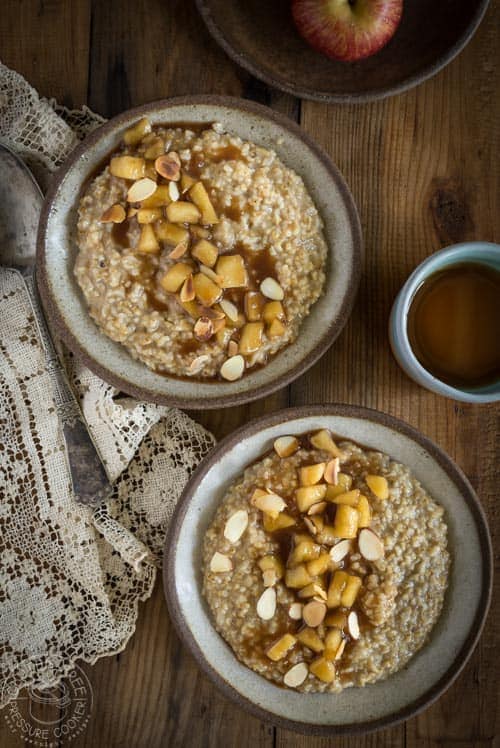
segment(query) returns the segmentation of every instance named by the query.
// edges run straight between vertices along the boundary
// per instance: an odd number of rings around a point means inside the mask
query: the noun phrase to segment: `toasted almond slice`
[[[157,188],[156,182],[148,177],[144,177],[134,182],[129,189],[127,195],[127,201],[133,203],[142,201],[153,195]]]
[[[200,341],[205,341],[210,339],[214,333],[214,329],[213,325],[212,320],[206,317],[200,317],[196,322],[193,329],[195,337]]]
[[[339,660],[342,657],[347,641],[346,639],[342,639],[342,640],[335,655],[335,660]]]
[[[360,532],[358,538],[358,546],[361,554],[367,561],[376,561],[381,559],[384,555],[384,547],[382,542],[378,535],[372,530],[368,528],[363,528]]]
[[[291,456],[299,447],[299,442],[297,438],[293,436],[281,436],[276,439],[273,446],[276,453],[282,458]]]
[[[230,301],[226,299],[222,299],[219,304],[221,308],[229,319],[235,323],[238,319],[239,313],[237,307]]]
[[[220,552],[215,552],[210,562],[210,570],[215,573],[223,572],[227,572],[232,570],[232,562],[230,558],[224,554],[218,553]]]
[[[178,181],[180,178],[180,160],[177,153],[171,152],[169,153],[158,156],[155,161],[155,168],[159,175],[171,181]],[[175,155],[178,159],[174,158]]]
[[[318,528],[306,517],[304,517],[304,523],[309,531],[313,536],[317,535],[318,531]]]
[[[279,301],[283,300],[284,296],[284,292],[282,288],[278,282],[274,278],[270,277],[266,277],[260,284],[260,291],[264,296],[273,300]]]
[[[204,306],[203,305],[199,307],[201,312],[200,316],[205,316],[213,320],[224,320],[225,316],[223,312],[215,308]]]
[[[319,502],[315,504],[314,504],[308,509],[307,514],[311,516],[313,515],[320,514],[325,510],[327,506],[327,502]]]
[[[224,529],[224,537],[233,543],[237,543],[245,531],[248,525],[248,513],[244,510],[238,510],[232,514],[226,522]]]
[[[180,194],[179,189],[175,181],[173,181],[169,183],[168,188],[170,199],[174,202],[179,200]]]
[[[256,606],[257,614],[262,620],[269,620],[273,618],[276,610],[276,592],[274,588],[270,587],[263,592],[258,601]]]
[[[235,340],[230,340],[228,344],[228,355],[231,357],[237,355],[238,351],[238,344]]]
[[[319,602],[314,600],[304,605],[302,616],[305,623],[310,627],[314,628],[320,625],[324,619],[327,609],[325,602]]]
[[[219,285],[221,281],[221,278],[209,267],[203,264],[200,264],[199,268],[201,273],[202,273],[215,283]]]
[[[263,581],[264,587],[273,587],[278,580],[276,572],[274,569],[266,569],[263,573]]]
[[[262,492],[258,488],[251,497],[251,504],[272,517],[277,517],[279,513],[283,511],[287,506],[285,501],[281,497],[276,494],[267,492]]]
[[[181,242],[167,255],[171,259],[178,259],[184,255],[187,251],[188,247],[188,242]]]
[[[305,680],[308,674],[308,668],[305,662],[301,662],[291,667],[285,674],[283,681],[285,685],[291,688],[295,688],[301,685]]]
[[[350,552],[351,548],[351,544],[349,540],[345,539],[334,545],[330,550],[330,557],[333,562],[338,563],[344,559],[346,555]]]
[[[187,277],[182,286],[180,294],[180,298],[181,302],[186,302],[193,301],[195,297],[193,278],[192,274]]]
[[[121,223],[125,220],[126,216],[126,212],[122,205],[117,203],[113,205],[104,212],[101,217],[100,221],[105,223],[109,222],[114,223]]]
[[[193,359],[189,366],[189,370],[193,373],[200,371],[203,367],[211,358],[207,355],[201,355]]]
[[[338,457],[335,457],[327,463],[325,469],[324,474],[324,478],[326,482],[332,485],[338,485],[338,476],[340,465],[340,461]]]
[[[348,616],[347,620],[347,624],[348,632],[352,639],[356,640],[360,638],[360,633],[359,622],[357,614],[355,611],[351,611]]]
[[[289,617],[293,620],[301,620],[302,616],[303,604],[296,602],[290,605],[288,612]]]
[[[229,381],[234,381],[242,377],[245,366],[244,357],[238,354],[227,359],[222,365],[220,369],[220,373],[223,378]]]

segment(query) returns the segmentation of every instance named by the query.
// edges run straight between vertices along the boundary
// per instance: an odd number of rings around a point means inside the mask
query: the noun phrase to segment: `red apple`
[[[299,33],[313,48],[331,58],[344,61],[353,61],[362,59],[374,54],[387,44],[394,34],[399,24],[402,14],[403,0],[292,0],[292,14]]]

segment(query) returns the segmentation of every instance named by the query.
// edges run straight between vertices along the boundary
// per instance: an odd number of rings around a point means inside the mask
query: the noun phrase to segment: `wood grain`
[[[107,0],[3,0],[0,30],[0,58],[20,72],[42,93],[75,107],[85,102],[106,117],[153,99],[188,93],[220,93],[246,96],[272,107],[297,120],[326,149],[346,177],[360,209],[366,248],[361,286],[352,317],[338,340],[318,364],[295,384],[262,401],[232,409],[192,414],[220,437],[257,415],[291,404],[349,402],[385,410],[412,423],[448,451],[468,475],[487,509],[496,549],[500,540],[500,514],[495,499],[498,480],[500,408],[493,406],[467,406],[439,398],[411,383],[392,359],[386,333],[390,307],[399,287],[418,262],[441,246],[466,239],[500,240],[498,209],[500,127],[498,37],[500,1],[494,2],[471,45],[443,72],[415,90],[389,100],[362,106],[331,106],[299,101],[266,87],[235,66],[212,41],[196,13],[192,0]],[[136,634],[120,656],[100,660],[94,667],[83,666],[91,681],[95,697],[93,715],[86,731],[71,743],[76,747],[155,746],[285,748],[484,748],[495,744],[499,733],[497,673],[500,634],[498,589],[482,642],[464,672],[444,697],[420,716],[394,729],[366,736],[332,740],[308,738],[261,723],[223,699],[183,649],[169,621],[159,583],[151,599],[141,607]],[[23,745],[0,716],[0,745],[11,748]]]

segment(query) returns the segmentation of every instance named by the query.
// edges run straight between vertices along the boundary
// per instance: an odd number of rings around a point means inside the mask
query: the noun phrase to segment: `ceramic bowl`
[[[164,586],[170,614],[180,636],[203,670],[224,694],[255,715],[283,727],[314,734],[336,735],[356,733],[389,726],[416,714],[437,699],[459,674],[477,643],[488,610],[492,579],[492,551],[486,519],[473,489],[461,471],[443,451],[412,427],[383,413],[354,406],[326,405],[284,410],[251,422],[219,443],[196,470],[186,487],[174,514],[165,544],[164,567]],[[208,609],[201,594],[201,551],[204,534],[227,487],[247,466],[272,447],[274,439],[281,435],[307,432],[319,428],[329,428],[335,433],[364,445],[382,450],[408,466],[433,497],[444,506],[449,530],[449,546],[452,558],[451,576],[441,616],[428,641],[403,670],[378,683],[361,688],[348,688],[340,694],[302,694],[278,687],[241,664],[213,627]]]
[[[43,303],[50,323],[69,348],[93,371],[106,381],[137,398],[163,404],[196,409],[229,406],[261,397],[285,385],[308,369],[326,350],[341,331],[352,309],[359,281],[362,258],[361,230],[355,205],[343,178],[330,160],[295,123],[265,107],[229,97],[195,96],[157,102],[128,111],[114,118],[89,135],[75,150],[57,175],[43,205],[37,244],[37,275]],[[275,150],[286,165],[301,175],[323,219],[325,236],[329,247],[325,291],[303,323],[297,340],[274,357],[266,366],[252,372],[235,382],[201,382],[157,374],[130,356],[126,349],[100,332],[88,314],[83,296],[72,273],[76,254],[76,229],[77,205],[82,185],[116,146],[125,130],[142,116],[148,116],[153,123],[202,122],[219,121],[229,130],[246,139]]]
[[[459,388],[449,385],[432,375],[419,361],[414,353],[409,340],[407,324],[409,310],[414,297],[418,289],[427,278],[437,272],[458,263],[482,263],[495,269],[500,272],[500,245],[484,242],[465,242],[441,250],[426,258],[411,274],[401,289],[392,308],[389,323],[389,339],[394,356],[407,375],[420,385],[436,393],[455,400],[474,403],[484,403],[500,401],[500,381],[478,388]]]
[[[450,0],[404,0],[403,17],[393,39],[378,53],[366,59],[353,63],[334,61],[317,52],[300,37],[292,21],[289,0],[235,2],[231,0],[196,0],[199,10],[211,34],[233,60],[254,75],[269,84],[301,98],[344,103],[367,102],[399,93],[420,83],[438,72],[460,52],[474,34],[488,5],[488,0],[469,0],[463,3]]]

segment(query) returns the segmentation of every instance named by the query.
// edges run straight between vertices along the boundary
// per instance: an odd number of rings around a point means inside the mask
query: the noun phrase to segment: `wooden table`
[[[500,25],[500,1],[494,1],[475,37],[464,52],[434,79],[407,93],[375,104],[339,106],[301,101],[268,88],[231,62],[211,39],[190,0],[2,0],[0,29],[0,60],[24,75],[40,93],[73,108],[85,104],[107,117],[135,105],[179,94],[214,93],[253,98],[294,118],[327,151],[348,180],[360,212],[366,248],[362,282],[353,315],[339,339],[317,365],[294,384],[263,401],[228,410],[193,414],[220,438],[250,418],[292,404],[346,402],[378,408],[410,422],[448,451],[471,479],[488,513],[495,542],[499,543],[500,517],[497,504],[499,408],[459,404],[433,395],[409,381],[391,357],[387,336],[388,313],[397,290],[417,263],[442,246],[468,239],[499,241],[499,100],[498,29]],[[95,703],[89,727],[71,745],[107,747],[203,746],[248,748],[342,746],[346,748],[446,748],[482,748],[498,744],[497,687],[500,600],[497,596],[479,647],[455,685],[427,712],[391,730],[362,737],[332,740],[308,738],[259,722],[224,700],[197,668],[171,628],[159,581],[153,596],[140,610],[137,632],[124,653],[85,668],[94,689]],[[0,718],[0,745],[10,748],[22,745]]]

